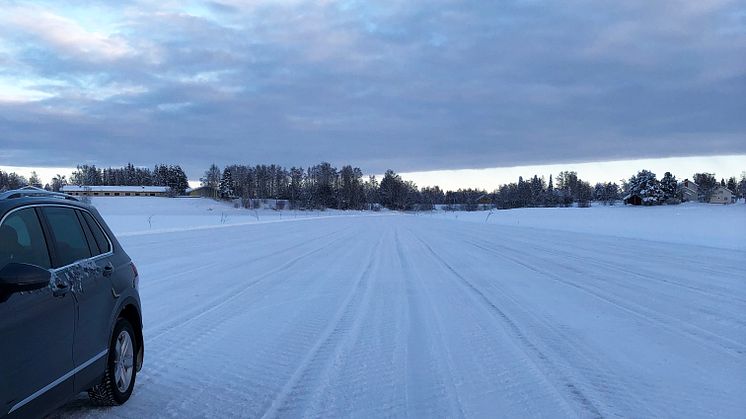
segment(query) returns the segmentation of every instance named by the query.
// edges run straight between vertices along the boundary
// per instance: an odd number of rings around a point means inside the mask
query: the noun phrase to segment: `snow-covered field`
[[[735,205],[715,205],[695,203],[685,203],[680,205],[647,207],[622,205],[608,206],[597,204],[590,208],[525,208],[499,211],[459,212],[440,211],[428,214],[428,216],[481,223],[548,229],[631,238],[746,250],[746,239],[743,234],[746,229],[746,206],[742,201]]]
[[[226,208],[210,201],[150,200],[116,198],[95,202],[139,268],[145,321],[146,362],[131,400],[124,406],[108,409],[94,408],[82,396],[55,413],[64,417],[498,417],[742,417],[746,411],[746,238],[746,207],[687,207],[527,210],[515,213],[520,222],[510,222],[511,212],[493,214],[485,223],[486,213],[417,215],[343,213],[259,215],[233,210],[225,224],[215,212]],[[668,224],[660,238],[650,231],[657,221]],[[147,225],[146,217],[164,215],[163,224]],[[693,238],[677,231],[695,224]],[[715,231],[703,236],[702,224],[707,223]]]
[[[304,220],[329,217],[370,215],[362,212],[345,212],[332,210],[320,211],[301,211],[249,210],[235,207],[229,203],[199,198],[177,198],[173,199],[154,197],[128,198],[98,197],[91,201],[106,218],[108,224],[117,236],[152,234],[230,226]]]

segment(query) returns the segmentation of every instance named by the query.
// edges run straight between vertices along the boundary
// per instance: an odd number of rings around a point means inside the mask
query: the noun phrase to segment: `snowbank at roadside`
[[[264,210],[251,210],[235,207],[230,203],[204,198],[126,197],[97,197],[92,199],[92,203],[102,215],[114,233],[122,236],[227,227],[240,225],[269,223],[332,217],[347,217],[378,214],[369,212],[328,210],[324,211]]]

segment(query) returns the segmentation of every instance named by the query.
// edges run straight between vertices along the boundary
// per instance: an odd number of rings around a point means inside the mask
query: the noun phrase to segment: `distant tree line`
[[[680,202],[681,197],[677,179],[668,171],[659,182],[653,172],[643,170],[618,184],[613,182],[591,184],[579,178],[575,171],[562,171],[554,178],[550,175],[548,181],[536,175],[526,180],[520,176],[517,182],[502,185],[493,192],[477,189],[463,189],[445,192],[439,186],[419,188],[412,182],[404,180],[392,170],[388,170],[380,181],[374,176],[365,177],[361,170],[348,165],[338,169],[327,162],[306,168],[292,167],[288,170],[280,165],[230,165],[222,169],[213,163],[201,179],[202,185],[214,189],[217,198],[242,200],[245,205],[253,199],[277,199],[288,200],[293,208],[309,209],[316,208],[357,209],[374,208],[379,205],[394,210],[431,210],[436,207],[458,210],[475,210],[486,207],[501,209],[532,207],[564,207],[573,206],[586,207],[595,202],[605,205],[613,205],[632,193],[650,197],[645,203],[655,204]],[[708,200],[717,183],[713,174],[697,173],[692,177],[703,192],[701,200]],[[738,181],[735,177],[719,182],[740,198],[746,196],[746,171]]]
[[[292,167],[288,169],[278,165],[229,165],[222,170],[214,164],[206,171],[201,179],[202,185],[213,189],[218,197],[225,199],[240,198],[247,207],[252,199],[271,199],[288,200],[293,208],[318,209],[322,208],[353,209],[361,209],[370,208],[372,204],[380,204],[380,188],[374,176],[365,179],[361,170],[348,165],[339,169],[326,162],[306,168]]]
[[[547,180],[536,175],[503,185],[491,192],[479,189],[459,189],[455,191],[443,191],[439,186],[419,188],[412,182],[404,180],[392,170],[387,170],[380,181],[374,176],[365,176],[359,168],[346,165],[339,169],[326,161],[306,168],[296,167],[286,168],[280,165],[229,165],[222,169],[213,163],[200,179],[202,185],[211,188],[215,198],[240,200],[244,206],[249,207],[254,199],[270,199],[287,200],[292,209],[319,209],[330,208],[346,210],[374,209],[385,207],[394,210],[430,210],[437,208],[472,211],[482,208],[566,207],[571,206],[588,207],[593,202],[605,205],[613,205],[626,197],[638,195],[646,205],[680,202],[682,198],[678,180],[668,171],[659,181],[654,173],[644,169],[620,184],[612,182],[591,184],[579,178],[575,171],[563,171]],[[157,164],[153,169],[137,167],[131,163],[119,168],[98,168],[94,165],[79,165],[68,179],[58,174],[44,188],[58,192],[64,184],[102,186],[169,186],[175,195],[182,195],[188,187],[187,177],[179,165]],[[691,179],[699,186],[701,201],[708,201],[718,185],[729,188],[738,198],[746,197],[746,171],[738,178],[732,177],[718,181],[712,173],[696,173]],[[29,180],[17,174],[0,171],[0,190],[14,189],[27,185],[42,186],[35,172]]]
[[[24,177],[13,172],[8,173],[0,170],[0,191],[16,189],[29,185],[29,181]]]
[[[555,207],[559,206],[566,207],[576,204],[582,207],[589,206],[594,197],[594,188],[587,182],[580,179],[575,171],[563,171],[553,180],[551,174],[548,183],[541,177],[535,175],[527,181],[520,177],[517,182],[501,186],[495,193],[495,206],[500,209],[530,207]],[[606,199],[607,203],[612,203],[616,200],[616,196]]]

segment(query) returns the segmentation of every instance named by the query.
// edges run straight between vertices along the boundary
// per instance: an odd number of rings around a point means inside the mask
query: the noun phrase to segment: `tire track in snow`
[[[281,266],[263,274],[241,291],[202,312],[198,316],[190,318],[177,326],[180,328],[186,326],[192,332],[164,342],[152,339],[145,339],[151,343],[150,359],[156,359],[155,363],[148,364],[148,368],[138,381],[138,387],[150,388],[160,380],[166,371],[173,371],[175,367],[181,364],[192,365],[195,361],[191,348],[206,346],[210,347],[216,342],[224,340],[216,338],[218,334],[225,334],[227,330],[235,330],[235,323],[253,311],[265,309],[264,306],[236,309],[231,303],[240,303],[239,297],[258,283],[284,270],[290,269],[300,261],[307,259],[311,256],[334,247],[340,241],[349,238],[353,235],[344,235],[297,257]],[[201,382],[211,378],[191,375],[184,378],[181,374],[181,370],[176,369],[176,373],[169,376],[166,380],[177,383],[177,388],[194,389]],[[171,406],[176,401],[172,398],[170,403],[165,403],[166,411],[173,412],[171,416],[180,417],[179,412],[189,411],[187,404],[193,400],[184,399],[179,402],[179,406]],[[271,285],[273,287],[288,279],[280,275]],[[203,388],[209,388],[209,382],[205,382]],[[158,337],[166,337],[168,330]],[[210,357],[219,356],[210,352]],[[236,393],[235,397],[240,397],[242,393]],[[161,349],[154,352],[154,347]],[[237,415],[234,411],[229,416]]]
[[[378,261],[371,275],[371,284],[364,308],[358,317],[357,325],[338,346],[334,354],[326,364],[326,370],[322,373],[312,369],[306,376],[319,378],[308,382],[307,394],[300,393],[296,411],[305,410],[302,414],[307,417],[324,417],[335,411],[335,416],[358,416],[389,417],[398,415],[406,406],[404,377],[400,372],[405,370],[406,312],[404,282],[393,263],[395,259],[392,246],[379,246],[375,255],[363,259],[375,257]],[[294,416],[291,412],[283,411],[280,416]],[[386,234],[385,242],[390,244],[392,235]],[[364,268],[362,264],[359,270],[348,269],[353,275]],[[365,253],[372,253],[370,245]]]
[[[244,227],[259,226],[271,224],[300,222],[347,218],[374,217],[380,217],[395,216],[396,214],[367,214],[363,215],[331,215],[311,217],[292,218],[256,221],[252,221],[236,223],[221,224],[170,228],[125,232],[117,234],[117,237],[133,237],[179,233],[199,231],[206,231],[226,228],[231,229],[239,227]]]
[[[483,286],[477,287],[488,300],[494,301],[494,297],[499,297],[502,311],[518,314],[524,329],[533,336],[528,338],[547,349],[556,357],[555,367],[568,371],[572,375],[575,371],[580,372],[580,379],[576,380],[604,415],[634,411],[645,417],[652,417],[666,412],[652,413],[643,402],[648,396],[633,393],[629,390],[636,388],[636,382],[627,382],[616,372],[617,366],[609,364],[570,335],[552,319],[542,316],[531,310],[526,309],[524,304],[507,287],[501,286],[501,281],[487,281]],[[459,273],[462,278],[473,276]],[[486,291],[490,291],[488,297]]]
[[[543,371],[548,383],[553,386],[562,397],[573,405],[577,406],[574,411],[597,418],[603,417],[599,409],[581,389],[578,384],[569,377],[559,368],[554,363],[534,342],[530,340],[514,320],[495,304],[478,288],[470,281],[453,268],[449,263],[433,250],[431,246],[420,237],[416,235],[414,236],[425,246],[436,261],[455,277],[469,292],[473,299],[487,309],[498,320],[504,325],[520,346],[524,348],[529,359],[539,371]],[[547,369],[562,381],[561,386],[557,387],[547,374]]]
[[[717,318],[718,323],[733,330],[726,330],[726,335],[715,332],[717,336],[739,335],[746,325],[746,321],[741,314],[746,311],[745,300],[733,291],[733,287],[740,279],[741,271],[720,272],[720,276],[710,276],[704,273],[714,271],[701,263],[696,264],[696,269],[704,274],[705,281],[696,281],[686,275],[693,266],[690,258],[685,258],[674,265],[679,270],[664,275],[671,279],[666,279],[659,274],[644,273],[637,269],[633,270],[620,265],[620,261],[638,260],[642,256],[646,256],[638,262],[659,267],[662,259],[671,262],[671,252],[658,256],[659,252],[642,250],[631,253],[629,247],[623,248],[623,252],[598,252],[599,246],[588,248],[586,241],[578,244],[573,243],[575,252],[584,253],[590,252],[590,256],[582,256],[573,252],[550,247],[553,241],[540,240],[548,235],[543,231],[538,244],[535,235],[527,236],[515,234],[510,235],[510,246],[497,244],[494,240],[486,240],[484,236],[470,229],[462,232],[476,242],[486,246],[495,245],[505,248],[520,256],[534,266],[537,258],[543,261],[545,266],[558,266],[576,275],[583,275],[584,283],[588,280],[597,280],[600,284],[599,290],[608,293],[608,286],[616,287],[621,291],[629,294],[628,300],[636,300],[641,296],[649,300],[648,306],[657,306],[654,301],[659,298],[668,301],[674,299],[681,302],[677,305],[668,304],[667,308],[678,310],[668,316],[685,324],[696,323],[704,317]],[[715,259],[719,262],[710,262],[711,266],[721,263],[731,267],[739,255],[745,252],[727,251],[734,258]],[[694,294],[688,295],[675,292],[676,287]],[[568,259],[573,259],[580,263],[562,263]],[[664,283],[666,287],[657,287],[652,283]],[[498,240],[504,240],[501,236],[487,235]],[[692,316],[691,310],[699,311],[699,316]],[[598,270],[588,270],[588,266],[603,268]],[[622,276],[612,275],[612,271],[626,274]],[[531,253],[523,247],[537,250]],[[613,256],[614,261],[603,260]],[[654,293],[660,297],[653,298],[650,293]],[[561,256],[549,259],[548,255]],[[717,255],[708,255],[707,260]],[[694,278],[700,279],[704,276],[699,275]],[[523,245],[513,247],[513,243]],[[688,280],[691,284],[680,282]],[[691,327],[701,327],[695,324]],[[733,344],[732,340],[726,346]],[[650,254],[657,255],[651,258]]]
[[[395,235],[395,245],[398,257],[406,282],[407,303],[409,312],[409,326],[407,346],[406,388],[407,416],[411,413],[421,414],[425,411],[432,411],[431,416],[454,417],[466,417],[458,388],[455,384],[456,370],[449,347],[443,337],[441,321],[428,290],[419,272],[411,266],[402,248],[398,230]],[[435,353],[430,351],[429,342],[435,343],[440,350]],[[427,384],[436,387],[428,392],[422,389]],[[433,383],[433,372],[439,378],[439,382]],[[439,407],[444,401],[447,405],[445,409]],[[412,407],[413,402],[417,408]]]
[[[572,259],[580,262],[580,266],[590,265],[602,268],[607,268],[611,270],[648,281],[652,281],[664,283],[675,287],[680,288],[711,298],[719,298],[729,302],[733,301],[741,303],[746,303],[746,299],[744,299],[732,294],[724,294],[712,291],[701,287],[670,280],[651,274],[645,274],[637,270],[630,269],[617,263],[602,260],[597,256],[593,257],[581,256],[575,253],[561,250],[562,249],[552,248],[524,240],[513,240],[539,252],[532,255],[549,254],[560,256],[566,259]],[[574,269],[574,265],[568,265],[562,264],[554,259],[551,262],[562,266],[568,269]],[[728,273],[732,276],[738,274],[732,273]],[[492,242],[481,241],[483,242],[492,244]],[[724,274],[722,271],[717,273]]]
[[[518,252],[526,256],[538,257],[550,264],[554,264],[577,274],[588,276],[600,275],[604,277],[604,284],[609,284],[622,288],[633,295],[644,295],[655,292],[665,299],[675,298],[690,305],[704,315],[716,316],[740,328],[746,327],[746,320],[739,318],[746,310],[746,300],[733,293],[710,292],[697,286],[680,283],[676,280],[669,280],[652,274],[630,269],[613,262],[599,260],[599,257],[581,256],[569,252],[537,245],[526,241],[516,241],[543,254],[548,254],[559,256],[563,259],[572,259],[580,263],[570,265],[560,262],[555,258],[549,259],[539,256],[535,253]],[[697,294],[697,297],[682,298],[678,293],[665,293],[659,288],[645,286],[653,282],[662,283],[668,286],[670,285]],[[634,287],[626,281],[620,281],[618,276],[609,275],[608,270],[625,274],[622,278],[626,279],[633,278],[638,285]],[[593,266],[607,269],[600,269],[596,272],[589,272],[582,269],[586,266]],[[677,313],[685,318],[680,321],[685,321],[689,313]],[[716,314],[710,307],[718,305],[719,309]],[[492,244],[482,240],[476,240],[481,243]],[[710,301],[699,298],[699,296],[707,297]],[[713,284],[710,286],[713,290],[718,288]],[[727,310],[724,304],[729,306]],[[737,274],[728,274],[734,276]]]
[[[332,363],[344,345],[348,345],[347,341],[354,341],[359,331],[360,324],[359,319],[366,309],[369,303],[368,298],[371,286],[370,282],[371,274],[379,262],[378,258],[385,235],[382,234],[370,255],[368,263],[358,278],[334,317],[301,360],[297,368],[274,399],[260,416],[264,418],[277,417],[284,413],[302,411],[308,403],[305,399],[313,382],[317,382],[323,379],[324,374],[328,374]]]
[[[146,270],[152,270],[156,267],[162,265],[167,266],[169,271],[166,275],[151,275],[156,278],[148,277],[147,284],[159,284],[180,276],[220,266],[225,262],[217,261],[212,262],[208,259],[216,259],[212,255],[219,254],[226,248],[245,244],[248,240],[244,237],[230,239],[226,242],[221,242],[217,247],[214,240],[206,240],[202,242],[196,247],[191,247],[188,254],[180,254],[179,257],[191,263],[195,260],[199,260],[200,264],[181,271],[172,272],[173,260],[159,260],[149,265],[142,268],[141,277],[147,274]],[[307,237],[302,241],[294,245],[288,247],[284,247],[276,251],[261,254],[255,257],[241,260],[241,264],[247,264],[258,261],[271,256],[288,252],[334,235],[344,230],[340,229],[332,232],[314,237]],[[281,243],[287,240],[278,234],[276,241]],[[130,249],[129,243],[126,249]],[[258,249],[246,249],[254,251]],[[160,247],[164,247],[161,242]]]
[[[253,280],[243,284],[235,290],[229,290],[230,296],[219,298],[206,302],[198,312],[173,320],[168,324],[160,328],[158,332],[150,334],[148,338],[150,341],[157,340],[162,336],[174,330],[189,324],[214,311],[215,311],[239,298],[246,292],[253,287],[269,278],[289,269],[296,265],[301,261],[307,258],[330,248],[347,237],[342,236],[320,247],[314,249],[293,258],[280,266],[263,273]]]
[[[197,266],[193,266],[186,269],[181,270],[164,275],[157,275],[156,278],[152,278],[152,276],[147,276],[147,280],[148,286],[161,284],[166,283],[176,278],[204,271],[209,271],[221,265],[221,262],[207,262]],[[141,280],[143,279],[144,275],[140,273]]]
[[[479,388],[480,392],[469,391],[465,394],[464,403],[467,417],[491,416],[495,410],[505,417],[566,417],[577,414],[577,409],[564,393],[564,389],[556,384],[557,377],[540,368],[539,364],[503,323],[494,317],[494,313],[475,298],[472,292],[462,284],[460,280],[454,281],[451,272],[423,245],[422,240],[413,233],[417,241],[416,246],[423,253],[417,260],[420,265],[438,268],[427,276],[428,284],[425,290],[433,303],[434,317],[441,324],[448,324],[450,328],[446,342],[455,343],[454,348],[458,359],[456,371],[468,371],[459,384]],[[462,346],[467,347],[469,356],[458,348]],[[445,288],[437,286],[438,278]],[[433,295],[439,297],[436,304]],[[496,326],[501,332],[495,333]]]
[[[309,243],[313,243],[318,240],[322,240],[341,232],[344,230],[337,230],[330,233],[315,237],[308,238],[307,240],[288,247],[285,247],[279,250],[271,252],[271,254],[262,254],[258,256],[244,259],[241,260],[241,264],[245,265],[262,260],[270,256],[274,256],[290,252],[302,247],[308,246]],[[158,276],[158,278],[154,280],[147,281],[152,284],[158,284],[183,275],[212,269],[223,264],[220,262],[206,262],[199,266],[163,276]]]
[[[692,339],[704,346],[716,349],[730,357],[741,358],[746,352],[746,347],[728,337],[722,336],[693,324],[686,323],[667,314],[653,311],[632,302],[622,302],[615,298],[605,295],[595,287],[580,284],[567,280],[556,274],[520,259],[520,256],[507,256],[505,252],[521,255],[520,252],[505,246],[493,244],[506,252],[498,251],[471,241],[467,241],[470,245],[485,250],[537,273],[551,279],[556,282],[582,291],[621,310],[649,323],[653,323],[670,333]],[[676,326],[668,324],[673,322]],[[549,261],[549,263],[558,263]]]

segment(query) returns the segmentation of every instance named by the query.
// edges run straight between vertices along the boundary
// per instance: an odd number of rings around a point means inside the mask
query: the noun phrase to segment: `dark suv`
[[[132,393],[137,372],[142,366],[144,350],[137,270],[95,208],[70,196],[31,189],[0,193],[0,417],[35,417],[44,415],[82,391],[87,391],[94,404],[117,405],[126,402]]]

